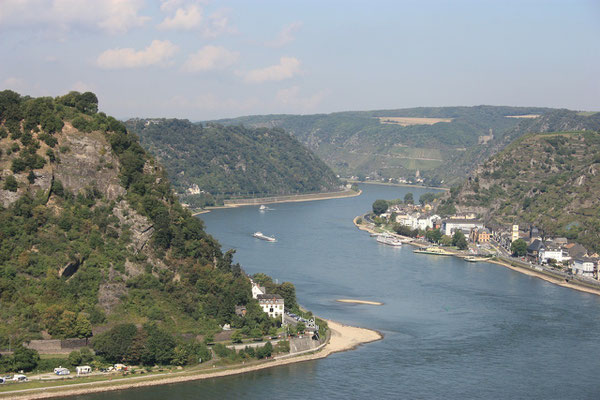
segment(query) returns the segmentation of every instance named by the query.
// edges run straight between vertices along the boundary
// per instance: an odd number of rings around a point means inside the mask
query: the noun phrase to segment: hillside
[[[210,333],[220,330],[219,325],[226,322],[238,327],[269,329],[272,323],[251,297],[250,283],[238,264],[232,264],[232,252],[222,253],[218,242],[204,231],[203,224],[180,205],[161,166],[149,156],[122,123],[97,111],[98,100],[94,94],[73,92],[58,98],[29,98],[7,90],[0,93],[0,322],[0,349],[27,339],[85,337],[97,329],[102,330],[121,322],[140,324],[152,323],[173,333]],[[234,314],[235,305],[247,305],[248,313],[243,320]]]
[[[409,181],[414,180],[417,170],[426,184],[437,185],[461,181],[478,163],[493,153],[507,132],[513,131],[523,122],[530,123],[531,119],[516,117],[541,115],[552,110],[547,108],[521,107],[478,106],[474,107],[432,107],[309,115],[278,115],[252,116],[216,121],[223,124],[259,127],[280,127],[291,133],[320,157],[337,173],[345,177],[353,176],[392,179],[404,178]]]
[[[459,212],[474,212],[482,216],[486,221],[507,226],[514,223],[524,226],[532,224],[540,228],[549,236],[563,236],[578,242],[589,249],[600,251],[600,147],[600,133],[592,131],[582,132],[569,132],[528,134],[516,140],[477,169],[460,187],[452,190],[450,200]],[[558,125],[568,127],[573,125]]]
[[[279,128],[247,128],[240,126],[226,126],[210,123],[205,125],[193,124],[186,120],[168,119],[136,119],[127,121],[127,127],[138,135],[143,146],[158,158],[165,167],[178,193],[183,196],[182,200],[194,206],[213,205],[227,198],[238,197],[262,197],[280,194],[296,194],[338,190],[341,183],[331,169],[297,140]]]

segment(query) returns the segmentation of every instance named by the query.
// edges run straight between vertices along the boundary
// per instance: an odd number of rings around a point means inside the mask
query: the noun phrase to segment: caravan
[[[92,368],[89,366],[78,366],[77,365],[76,370],[77,375],[84,375],[89,374],[92,372]]]
[[[70,375],[70,371],[66,368],[59,366],[58,368],[54,368],[54,372],[55,374],[60,376],[63,375]]]

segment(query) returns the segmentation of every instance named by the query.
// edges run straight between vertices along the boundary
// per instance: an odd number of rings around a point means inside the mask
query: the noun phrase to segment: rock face
[[[128,226],[132,233],[132,244],[134,252],[138,253],[143,250],[146,245],[151,238],[154,232],[154,228],[151,222],[145,217],[133,210],[125,200],[123,200],[116,204],[113,210],[113,214],[118,218],[121,226]]]
[[[61,149],[65,152],[67,156],[61,157],[61,161],[55,168],[53,172],[54,178],[60,180],[65,188],[77,193],[88,188],[96,187],[108,200],[115,200],[120,196],[125,194],[125,189],[121,186],[118,175],[119,167],[119,161],[113,153],[104,135],[99,132],[82,134],[67,123],[57,138]]]

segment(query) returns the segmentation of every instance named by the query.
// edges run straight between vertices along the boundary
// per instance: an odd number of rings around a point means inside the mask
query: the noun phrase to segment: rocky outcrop
[[[115,200],[120,196],[125,194],[125,190],[121,185],[119,178],[119,161],[112,151],[104,134],[100,132],[82,133],[73,128],[70,124],[66,123],[61,133],[56,136],[59,142],[59,147],[64,152],[65,156],[60,158],[60,163],[54,167],[54,177],[62,182],[63,186],[76,194],[88,188],[94,187],[109,200]]]
[[[141,215],[129,206],[125,199],[116,204],[113,210],[113,213],[119,220],[121,227],[128,226],[132,233],[132,244],[134,252],[138,253],[143,250],[146,245],[151,238],[154,231],[154,227],[147,217]]]

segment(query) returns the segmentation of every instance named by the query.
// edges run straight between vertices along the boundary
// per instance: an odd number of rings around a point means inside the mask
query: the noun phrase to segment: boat
[[[388,235],[380,235],[376,237],[377,242],[380,243],[392,246],[397,247],[401,246],[403,242],[401,239]]]
[[[413,250],[413,253],[422,254],[440,255],[445,256],[449,256],[454,254],[452,253],[451,253],[441,248],[437,247],[428,247],[425,249],[419,249]]]
[[[260,211],[264,211],[269,210],[267,209],[269,208],[264,205],[260,205],[259,210]]]
[[[252,234],[252,236],[258,239],[259,239],[271,242],[275,242],[276,240],[276,238],[274,237],[270,237],[265,235],[261,232],[256,232]]]

